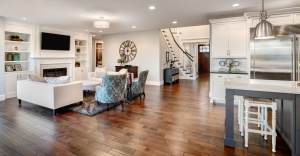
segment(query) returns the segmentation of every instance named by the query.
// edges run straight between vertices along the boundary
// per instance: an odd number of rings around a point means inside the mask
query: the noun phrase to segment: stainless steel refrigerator
[[[300,80],[299,64],[300,40],[300,25],[290,25],[286,26],[278,26],[274,27],[276,37],[271,39],[267,39],[255,40],[253,38],[255,29],[250,29],[250,50],[251,52],[250,63],[251,79],[281,80],[294,81]]]

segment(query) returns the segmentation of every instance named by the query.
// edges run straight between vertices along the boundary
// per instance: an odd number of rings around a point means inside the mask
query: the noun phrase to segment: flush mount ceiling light
[[[155,10],[157,8],[154,6],[149,6],[150,11],[151,10]]]
[[[238,7],[239,5],[240,4],[236,3],[231,6],[235,7]]]
[[[24,17],[24,18],[21,19],[26,20],[28,19]]]
[[[137,28],[135,27],[137,26],[132,26],[133,29]]]
[[[264,0],[262,0],[262,11],[260,13],[261,17],[260,18],[261,21],[257,24],[255,30],[254,39],[264,39],[273,38],[275,37],[274,33],[274,29],[272,24],[266,20],[270,17],[267,16],[267,12],[264,9]]]
[[[100,30],[99,33],[100,31],[100,33],[104,31]]]
[[[177,24],[177,21],[174,21],[171,23],[176,24]]]
[[[94,27],[97,28],[110,28],[110,22],[104,20],[103,21],[104,17],[100,17],[100,20],[94,21]]]

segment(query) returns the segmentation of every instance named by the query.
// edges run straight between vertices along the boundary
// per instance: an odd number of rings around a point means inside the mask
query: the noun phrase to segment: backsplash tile
[[[219,59],[220,58],[216,59],[211,59],[210,66],[210,70],[213,71],[217,71],[222,67],[219,64],[220,61],[225,61],[226,63],[227,58],[223,58]],[[247,59],[243,59],[237,58],[239,59],[231,58],[233,61],[237,61],[241,64],[240,65],[236,67],[236,69],[239,69],[241,71],[247,71],[248,68],[246,67],[248,66],[247,63]],[[222,68],[228,69],[227,65],[224,67]],[[234,69],[235,69],[235,67],[233,68]]]

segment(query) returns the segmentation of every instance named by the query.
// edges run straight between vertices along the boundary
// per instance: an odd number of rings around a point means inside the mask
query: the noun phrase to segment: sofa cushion
[[[35,74],[30,74],[27,76],[27,80],[32,81],[46,83],[46,82],[42,76]]]
[[[123,68],[118,72],[122,75],[123,74],[127,74],[128,72],[128,70],[124,68]]]
[[[96,71],[94,77],[95,78],[101,78],[106,75],[107,75],[107,72],[100,71]]]
[[[51,84],[65,84],[70,83],[70,76],[62,76],[60,77],[44,77],[44,78],[46,82],[46,83]]]

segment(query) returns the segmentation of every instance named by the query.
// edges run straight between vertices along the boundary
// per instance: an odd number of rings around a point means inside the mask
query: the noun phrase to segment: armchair
[[[109,105],[109,104],[114,103],[121,102],[123,107],[124,96],[125,92],[126,74],[122,74],[124,75],[107,75],[102,77],[102,85],[100,86],[96,86],[95,100],[96,100],[98,104],[107,104],[107,109]]]
[[[131,91],[133,95],[139,95],[139,96],[141,100],[141,95],[144,95],[144,99],[145,97],[144,87],[146,82],[147,76],[149,72],[149,70],[145,70],[145,71],[140,72],[139,77],[133,81],[131,88]]]

